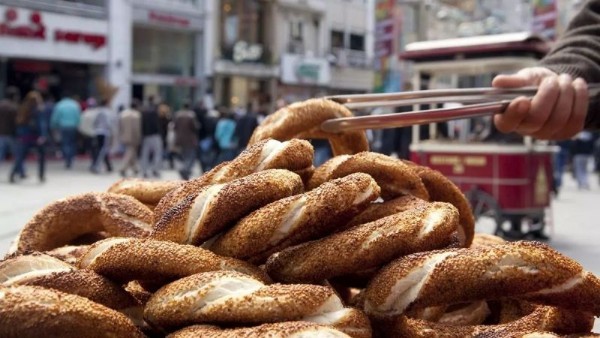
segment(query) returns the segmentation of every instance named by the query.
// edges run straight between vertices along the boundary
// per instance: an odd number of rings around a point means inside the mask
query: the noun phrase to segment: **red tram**
[[[550,209],[553,180],[552,157],[557,148],[525,137],[518,140],[517,144],[497,139],[493,142],[471,141],[464,131],[456,137],[442,136],[437,124],[432,124],[427,128],[414,126],[412,135],[411,158],[414,162],[439,170],[457,184],[470,200],[477,223],[477,231],[492,231],[498,235],[513,239],[528,237],[543,239],[548,235],[545,226],[551,221]],[[499,35],[413,43],[408,45],[401,57],[406,60],[412,60],[414,69],[413,85],[415,89],[434,89],[468,87],[488,87],[494,75],[504,72],[511,72],[535,64],[538,59],[546,53],[549,47],[546,41],[526,33]],[[473,121],[461,121],[463,129],[469,130]],[[491,117],[487,122],[492,129]],[[422,138],[423,131],[430,135]]]

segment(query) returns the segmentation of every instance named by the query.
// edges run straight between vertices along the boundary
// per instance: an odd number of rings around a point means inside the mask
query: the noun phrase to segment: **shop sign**
[[[258,44],[251,44],[244,41],[239,41],[234,44],[233,51],[233,58],[232,56],[233,61],[238,63],[245,62],[256,62],[260,61],[263,55],[263,49],[262,45]]]
[[[283,83],[290,84],[326,85],[330,83],[331,79],[331,75],[329,62],[323,58],[305,57],[301,55],[289,54],[284,54],[282,57],[281,72],[281,79]]]
[[[150,9],[148,16],[149,21],[153,21],[158,23],[178,26],[185,27],[190,27],[190,20],[187,18],[175,15],[164,13],[157,12]]]
[[[182,14],[170,12],[158,9],[152,9],[141,7],[134,7],[132,15],[134,23],[135,22],[152,25],[153,26],[161,26],[166,28],[190,30],[197,31],[202,29],[203,21],[200,13],[191,13]]]
[[[0,43],[2,47],[0,54],[9,57],[24,57],[79,61],[85,62],[100,63],[106,62],[108,55],[106,49],[108,26],[106,21],[78,17],[46,12],[42,12],[19,8],[0,6]]]

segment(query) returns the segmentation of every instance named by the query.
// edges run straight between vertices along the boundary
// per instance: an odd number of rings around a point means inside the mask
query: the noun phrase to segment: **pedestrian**
[[[83,141],[83,147],[84,153],[89,153],[91,159],[96,158],[99,149],[96,143],[95,133],[94,126],[95,121],[98,114],[97,104],[96,100],[92,96],[86,100],[86,109],[82,113],[80,123],[78,127],[78,132],[82,135]]]
[[[216,126],[220,117],[219,111],[215,109],[209,109],[203,119],[198,122],[200,122],[199,141],[200,163],[202,172],[206,172],[212,169],[216,164],[216,162],[219,151],[218,145],[215,139],[215,134]]]
[[[238,154],[245,149],[255,129],[258,125],[258,122],[255,110],[253,108],[251,103],[249,103],[245,112],[237,121],[236,126],[235,134],[238,141]]]
[[[562,186],[562,180],[565,170],[565,168],[569,162],[571,157],[572,140],[571,139],[559,141],[556,144],[559,148],[558,152],[554,153],[553,160],[553,176],[554,180],[553,189],[555,196],[559,196],[558,195]]]
[[[168,139],[169,133],[169,126],[172,120],[172,112],[170,107],[166,103],[162,103],[158,105],[159,130],[161,138],[163,149],[163,160],[165,159],[168,161],[170,170],[175,168],[175,158],[177,155],[170,143]]]
[[[16,132],[16,119],[18,107],[19,91],[16,87],[8,87],[6,90],[5,98],[0,101],[0,163],[6,159],[9,153],[14,156],[14,139]]]
[[[573,170],[578,184],[578,188],[581,189],[589,190],[590,188],[588,176],[588,165],[593,153],[593,140],[592,133],[588,131],[582,131],[575,136],[572,147],[573,161]]]
[[[234,138],[235,134],[236,124],[232,112],[225,110],[224,114],[220,118],[217,123],[215,131],[215,139],[219,147],[219,154],[217,158],[217,163],[231,160],[235,157],[236,153],[237,144]]]
[[[42,97],[38,91],[32,91],[27,94],[19,108],[15,119],[16,129],[16,148],[15,161],[8,180],[15,184],[17,175],[22,179],[26,178],[25,163],[26,158],[31,148],[36,148],[38,157],[38,177],[41,182],[45,182],[45,145],[48,135],[49,130],[46,117],[42,115],[43,105]]]
[[[600,0],[592,0],[585,2],[580,12],[573,18],[564,34],[554,45],[553,49],[539,63],[537,67],[525,68],[513,75],[500,75],[493,79],[493,86],[505,88],[532,86],[540,86],[534,98],[521,97],[512,101],[503,114],[495,115],[494,121],[498,130],[506,133],[515,132],[541,139],[553,139],[558,140],[570,138],[585,128],[596,129],[600,128],[600,100],[590,100],[587,90],[587,83],[600,81],[600,4]]]
[[[199,122],[197,121],[195,113],[191,110],[188,103],[184,103],[181,110],[176,112],[174,120],[175,144],[180,151],[182,159],[182,167],[179,172],[182,179],[187,180],[190,178],[191,172],[195,161],[197,157],[198,139],[198,131],[200,128]]]
[[[81,114],[80,104],[68,95],[65,95],[54,107],[51,119],[51,127],[60,131],[62,155],[65,161],[65,167],[68,169],[72,168],[73,160],[76,154],[76,146],[77,130],[80,122]]]
[[[142,130],[141,113],[138,111],[139,107],[139,101],[133,98],[130,108],[122,111],[119,120],[119,140],[125,148],[124,151],[123,164],[120,170],[121,177],[126,177],[128,168],[132,170],[134,175],[137,175],[139,171],[138,166],[138,150],[142,140]]]
[[[150,96],[148,99],[147,105],[142,109],[142,139],[141,162],[141,166],[143,177],[148,178],[150,173],[155,177],[160,177],[160,169],[163,153],[163,142],[161,138],[160,131],[158,111],[158,107],[155,102],[154,97]],[[152,165],[150,162],[152,155]]]
[[[112,172],[112,165],[110,160],[111,142],[113,134],[115,130],[114,121],[114,114],[112,113],[107,99],[102,99],[98,108],[96,117],[94,121],[94,131],[96,144],[98,151],[92,161],[90,171],[96,174],[100,172],[99,168],[100,162],[104,162],[107,172]]]

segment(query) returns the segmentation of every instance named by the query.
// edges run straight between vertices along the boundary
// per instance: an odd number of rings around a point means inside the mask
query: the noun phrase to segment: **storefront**
[[[282,98],[287,102],[292,102],[304,100],[315,97],[320,97],[327,94],[327,88],[331,82],[331,74],[330,65],[327,59],[310,57],[294,54],[284,54],[281,58],[281,81],[278,87],[278,97]]]
[[[88,18],[0,5],[0,93],[4,93],[5,86],[17,86],[23,94],[33,89],[48,93],[57,98],[65,94],[78,96],[82,99],[97,94],[94,86],[95,80],[103,76],[104,68],[108,60],[108,25],[106,20]]]
[[[264,110],[271,110],[278,76],[278,67],[272,64],[271,52],[267,46],[272,39],[271,32],[267,29],[270,18],[268,2],[256,0],[241,1],[227,0],[222,0],[218,9],[219,13],[218,32],[219,40],[217,49],[219,56],[214,65],[214,93],[217,104],[233,107],[244,107],[251,103],[253,109]]]
[[[132,13],[133,20],[132,35],[132,67],[131,84],[132,96],[142,100],[152,96],[157,97],[177,109],[186,101],[192,101],[199,98],[202,87],[206,85],[203,80],[202,60],[203,42],[202,30],[203,24],[200,7],[196,12],[184,13],[180,11],[171,12],[161,8],[134,7]]]

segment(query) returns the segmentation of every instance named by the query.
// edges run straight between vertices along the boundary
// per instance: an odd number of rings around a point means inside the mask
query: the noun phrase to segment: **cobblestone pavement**
[[[0,256],[7,251],[10,243],[20,229],[34,213],[47,204],[62,197],[90,191],[104,191],[119,178],[117,173],[93,175],[87,169],[89,163],[81,161],[77,163],[74,169],[69,171],[64,170],[59,162],[49,163],[46,183],[38,183],[34,163],[29,164],[29,178],[17,184],[8,184],[8,165],[4,163],[0,164]],[[600,244],[600,189],[596,175],[591,176],[591,190],[585,191],[578,190],[572,176],[568,174],[564,178],[565,184],[558,198],[554,200],[550,215],[551,222],[549,227],[551,239],[548,243],[566,255],[577,260],[588,270],[600,275]],[[174,179],[178,177],[177,173],[171,170],[162,172],[163,179]],[[600,321],[596,322],[596,331],[600,331]],[[489,226],[481,229],[489,232]]]

